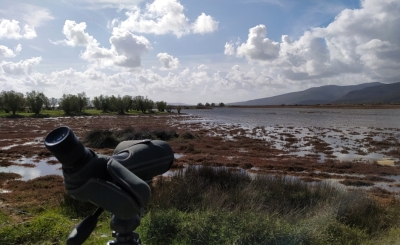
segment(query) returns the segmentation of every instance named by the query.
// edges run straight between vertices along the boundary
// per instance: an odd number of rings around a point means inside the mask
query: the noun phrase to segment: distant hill
[[[321,104],[325,104],[338,99],[352,91],[358,90],[373,86],[382,85],[382,83],[376,82],[372,83],[367,83],[356,85],[344,86],[330,85],[318,87],[310,88],[306,90],[302,91],[289,93],[271,97],[263,98],[241,102],[231,103],[227,105],[278,105],[284,104],[288,105],[293,104],[306,104],[310,105]]]
[[[189,104],[177,102],[178,103],[169,103],[169,102],[166,104],[174,106],[180,106],[178,105],[183,106],[189,106]]]
[[[376,103],[400,103],[400,82],[398,83],[388,84],[384,84],[376,86],[364,88],[359,90],[352,91],[338,99],[331,101],[331,103],[338,104],[353,104]]]

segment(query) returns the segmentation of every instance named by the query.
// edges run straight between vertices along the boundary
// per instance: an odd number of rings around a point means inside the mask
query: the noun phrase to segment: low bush
[[[69,232],[73,228],[71,221],[67,218],[53,211],[49,211],[36,217],[31,220],[24,222],[18,224],[6,225],[0,227],[0,236],[2,245],[27,244],[63,244]]]
[[[84,137],[83,141],[88,147],[99,148],[113,148],[117,146],[121,141],[133,140],[152,139],[157,139],[167,141],[178,137],[177,133],[173,130],[167,129],[155,129],[141,128],[137,129],[131,128],[127,128],[120,130],[116,131],[104,130],[92,130],[87,132]]]
[[[84,143],[89,147],[98,148],[113,148],[117,146],[119,142],[118,141],[110,130],[93,130],[88,132],[87,132],[84,137],[83,142]]]

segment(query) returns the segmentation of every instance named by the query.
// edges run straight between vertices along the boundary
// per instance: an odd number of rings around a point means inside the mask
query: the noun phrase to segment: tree
[[[13,91],[3,91],[1,94],[2,99],[3,103],[3,108],[7,113],[10,111],[12,111],[13,115],[15,115],[16,111],[22,109],[25,103],[25,99],[23,94]]]
[[[36,115],[40,114],[40,112],[42,109],[44,104],[47,103],[48,98],[41,92],[33,91],[26,93],[26,103],[30,110]]]
[[[170,113],[172,110],[172,106],[171,105],[167,105],[166,110],[166,111]]]
[[[99,109],[103,111],[104,112],[106,112],[112,109],[110,98],[109,96],[99,95],[101,96],[95,97],[94,97],[93,101],[92,101],[96,109]]]
[[[2,93],[0,93],[0,111],[4,110],[4,105]]]
[[[178,113],[179,114],[180,114],[182,107],[183,106],[177,106],[176,109]]]
[[[133,99],[133,104],[135,108],[138,111],[142,111],[143,113],[144,105],[144,97],[142,96],[135,96]]]
[[[154,106],[154,102],[146,97],[144,101],[144,112],[142,109],[142,111],[144,114],[146,110],[150,113],[154,112],[152,110]]]
[[[92,99],[93,106],[96,108],[94,109],[101,110],[101,103],[99,97],[95,96],[93,100]]]
[[[215,103],[211,103],[211,107],[215,107],[216,106]]]
[[[208,102],[204,105],[207,107],[210,107],[210,104]]]
[[[125,114],[125,112],[127,105],[124,103],[129,103],[129,101],[125,100],[119,95],[116,98],[113,94],[110,98],[110,102],[111,106],[112,109],[118,112],[118,114],[122,114],[121,115]]]
[[[78,112],[83,112],[86,107],[88,106],[89,102],[89,98],[87,97],[85,92],[81,92],[83,93],[78,93],[77,96],[77,100]]]
[[[133,100],[132,96],[128,95],[123,96],[123,102],[125,106],[125,111],[128,112],[129,112],[129,110],[133,108]]]
[[[79,98],[75,95],[69,94],[67,96],[65,93],[61,99],[60,106],[65,113],[65,114],[70,115],[70,114],[75,112],[79,112],[78,99]]]
[[[197,105],[199,107],[203,107],[204,105],[203,104],[199,102]]]
[[[220,107],[224,107],[226,105],[222,102],[220,102],[219,105]]]
[[[49,99],[50,107],[51,105],[52,110],[54,110],[58,103],[58,99],[57,99],[53,97]]]
[[[164,112],[167,106],[167,103],[163,101],[158,101],[155,103],[158,110],[158,111],[163,112]]]

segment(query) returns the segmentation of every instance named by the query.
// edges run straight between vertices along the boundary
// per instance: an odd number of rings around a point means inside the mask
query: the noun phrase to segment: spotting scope
[[[144,213],[144,209],[150,199],[151,191],[148,184],[153,177],[164,173],[169,170],[174,160],[174,155],[172,149],[166,142],[159,140],[137,140],[123,141],[117,145],[112,156],[100,155],[85,147],[69,127],[64,126],[55,129],[48,134],[44,142],[46,147],[58,160],[62,165],[66,193],[77,200],[94,203],[98,208],[92,215],[87,217],[79,224],[74,229],[67,240],[67,245],[81,244],[87,239],[95,227],[99,216],[104,210],[109,211],[112,215],[110,226],[116,239],[106,244],[140,244],[139,235],[133,231],[140,225],[140,218]]]

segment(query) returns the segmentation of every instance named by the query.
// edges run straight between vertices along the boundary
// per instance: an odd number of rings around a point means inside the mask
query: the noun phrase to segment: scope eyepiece
[[[51,132],[45,139],[45,142],[46,146],[52,146],[64,140],[68,135],[70,131],[71,130],[67,127],[59,127]]]
[[[93,152],[92,152],[85,147],[83,145],[69,127],[64,126],[56,129],[49,133],[45,138],[44,143],[47,149],[52,152],[62,165],[63,169],[67,171],[73,171],[78,169],[87,163],[93,158],[95,157]]]

